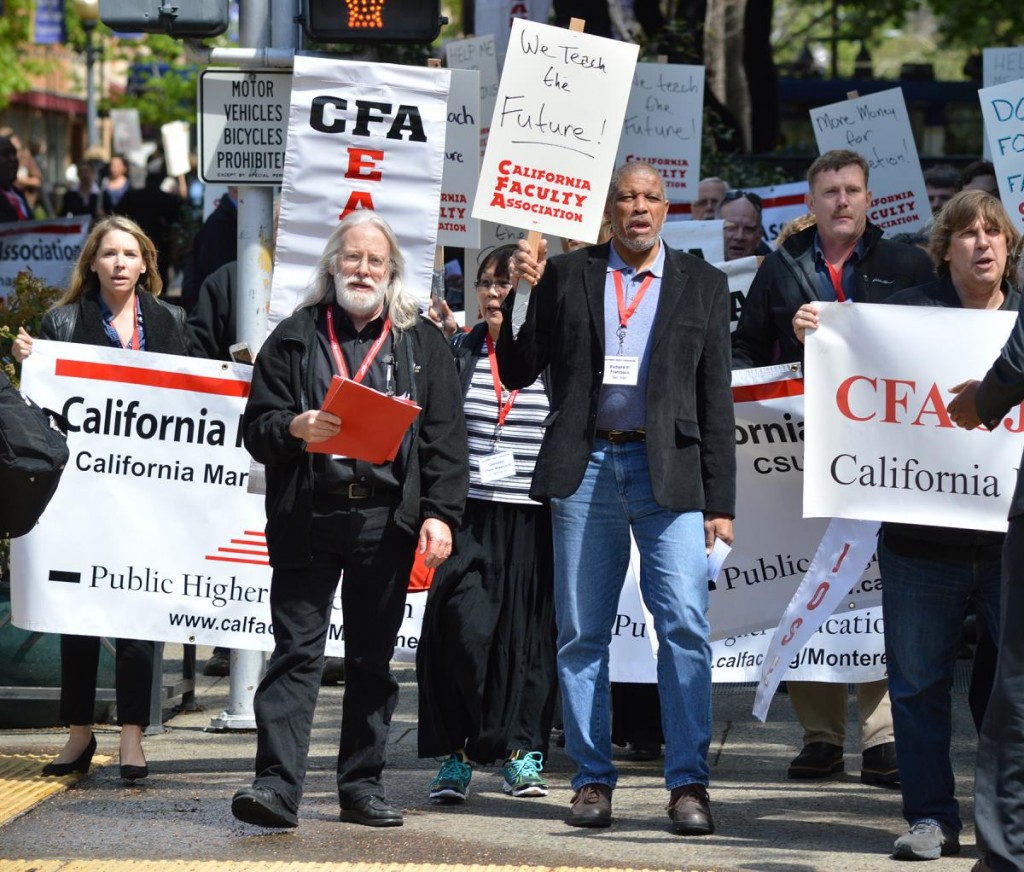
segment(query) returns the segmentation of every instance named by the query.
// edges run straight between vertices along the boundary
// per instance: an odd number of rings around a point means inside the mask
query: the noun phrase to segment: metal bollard
[[[256,688],[263,675],[265,659],[264,651],[230,650],[230,680],[228,708],[218,716],[212,718],[209,729],[214,730],[251,730],[256,728],[253,700]]]

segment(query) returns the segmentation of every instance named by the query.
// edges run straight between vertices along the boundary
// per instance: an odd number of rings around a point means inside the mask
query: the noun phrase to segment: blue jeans
[[[641,556],[640,585],[643,598],[652,615],[659,642],[657,669],[665,744],[665,776],[668,789],[691,783],[708,784],[709,773],[707,759],[711,730],[711,687],[707,571],[702,512],[673,512],[658,506],[652,494],[645,443],[613,444],[596,439],[582,483],[571,497],[552,500],[558,663],[562,694],[566,750],[578,769],[571,786],[598,783],[614,788],[618,773],[612,761],[610,726],[609,645],[628,564],[631,528]]]
[[[895,739],[905,818],[911,825],[926,818],[938,822],[946,832],[957,833],[962,829],[950,757],[951,731],[951,692],[954,666],[962,645],[964,617],[970,601],[974,601],[979,621],[984,621],[993,635],[997,634],[1001,563],[998,555],[972,559],[973,549],[965,548],[963,560],[925,558],[898,554],[886,546],[884,533],[877,549],[883,588],[883,610],[885,621],[885,643]]]

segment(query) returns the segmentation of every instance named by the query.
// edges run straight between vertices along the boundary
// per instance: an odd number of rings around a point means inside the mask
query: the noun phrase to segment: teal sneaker
[[[522,751],[515,751],[502,767],[502,772],[504,780],[503,787],[504,792],[514,797],[542,797],[548,794],[547,784],[540,774],[543,769],[543,756],[541,752],[535,751],[528,752]]]
[[[437,776],[430,782],[430,801],[452,803],[461,803],[466,801],[469,793],[469,786],[472,775],[472,768],[456,754],[443,761]]]

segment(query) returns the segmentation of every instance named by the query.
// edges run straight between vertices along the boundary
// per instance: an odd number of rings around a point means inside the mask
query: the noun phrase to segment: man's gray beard
[[[364,292],[351,291],[348,284],[356,284],[355,280],[336,274],[334,278],[337,304],[349,315],[357,317],[366,317],[374,315],[380,308],[386,297],[387,289],[387,282],[375,283],[373,296],[368,295]]]
[[[623,229],[619,228],[613,228],[613,235],[618,242],[631,251],[638,253],[651,250],[657,244],[660,234],[656,234],[648,240],[643,240],[635,238],[629,238],[625,236]]]

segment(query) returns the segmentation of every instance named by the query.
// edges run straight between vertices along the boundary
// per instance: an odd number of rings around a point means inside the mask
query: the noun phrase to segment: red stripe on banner
[[[259,538],[266,539],[265,532],[261,531],[251,531],[245,530],[243,535],[249,536],[253,536]]]
[[[788,206],[801,205],[805,205],[805,194],[801,193],[796,194],[782,195],[777,197],[763,198],[762,205],[762,209],[778,208]]]
[[[84,230],[83,225],[52,225],[27,229],[16,224],[5,229],[0,230],[0,237],[15,235],[29,235],[33,234],[48,235],[64,235],[80,233]]]
[[[260,556],[267,556],[268,552],[265,547],[261,550],[254,550],[238,548],[230,548],[222,547],[217,549],[219,553],[238,554],[244,554]]]
[[[57,359],[55,374],[61,376],[165,388],[176,390],[246,398],[249,394],[249,382],[158,371],[136,367],[63,359]]]
[[[802,379],[787,379],[782,381],[750,386],[740,386],[732,388],[734,403],[762,401],[804,395],[804,384]]]
[[[261,561],[257,560],[250,560],[238,558],[221,557],[214,555],[207,555],[204,559],[211,561],[228,562],[262,566],[269,566],[269,560],[265,560]]]
[[[237,545],[243,545],[266,548],[265,536],[261,540],[255,541],[239,539],[231,539],[230,542]]]

